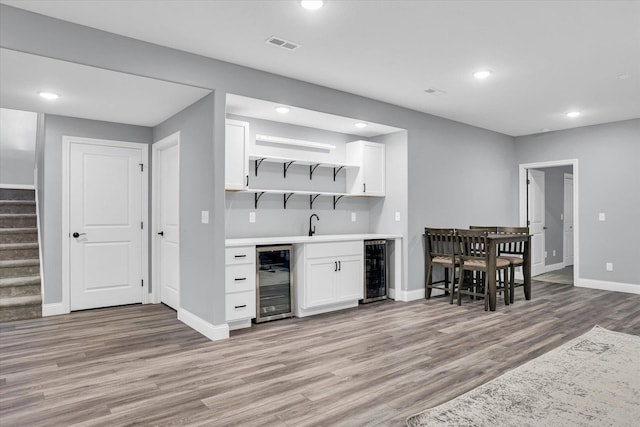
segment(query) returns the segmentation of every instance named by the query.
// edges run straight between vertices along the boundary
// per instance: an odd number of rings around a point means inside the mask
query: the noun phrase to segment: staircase
[[[42,303],[40,277],[40,266],[36,219],[35,190],[0,189],[0,322],[35,318],[42,317]]]

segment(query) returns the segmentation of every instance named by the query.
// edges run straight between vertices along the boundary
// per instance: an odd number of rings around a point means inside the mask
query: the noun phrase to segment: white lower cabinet
[[[255,284],[256,276],[255,253],[256,249],[254,245],[244,247],[234,247],[226,248],[225,283],[225,307],[226,319],[230,330],[251,326],[251,319],[256,318],[256,293]]]
[[[311,243],[297,246],[295,253],[296,297],[297,295],[296,316],[301,317],[356,306],[363,297],[363,241],[347,241],[349,242]]]

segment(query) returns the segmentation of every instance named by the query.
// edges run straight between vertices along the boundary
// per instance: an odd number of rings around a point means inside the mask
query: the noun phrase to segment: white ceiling
[[[0,49],[0,107],[18,110],[37,112],[144,126],[155,126],[208,94],[209,90],[130,75],[4,49]],[[47,101],[37,95],[38,91],[48,91],[63,95],[57,101]]]
[[[640,117],[640,1],[369,1],[329,0],[322,9],[312,12],[302,9],[295,0],[277,1],[174,1],[52,1],[10,0],[2,3],[111,32],[323,85],[515,136]],[[273,35],[301,44],[299,49],[290,52],[264,43]],[[495,74],[485,81],[475,81],[470,74],[480,68],[490,68]],[[428,95],[423,91],[434,87],[447,93],[439,96]],[[565,113],[577,109],[583,113],[578,119],[568,119]]]

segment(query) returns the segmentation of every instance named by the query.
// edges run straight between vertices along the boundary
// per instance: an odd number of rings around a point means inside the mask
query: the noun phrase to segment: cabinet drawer
[[[226,295],[226,320],[231,321],[254,318],[256,314],[256,302],[255,300],[256,296],[255,291],[248,291],[250,292],[235,293]]]
[[[225,290],[227,293],[249,291],[254,291],[255,289],[256,272],[253,264],[240,264],[236,265],[228,265],[225,269]]]
[[[358,241],[335,242],[319,243],[311,243],[306,245],[306,258],[336,257],[352,255],[362,255],[364,250],[364,242],[360,240]]]
[[[232,247],[226,248],[225,255],[225,264],[228,265],[240,264],[255,263],[255,246],[248,246],[246,247]]]

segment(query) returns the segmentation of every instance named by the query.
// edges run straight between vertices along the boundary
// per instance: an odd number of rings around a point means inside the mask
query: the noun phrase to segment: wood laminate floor
[[[5,426],[106,426],[135,425],[280,426],[403,426],[406,417],[461,394],[581,334],[598,324],[613,330],[640,335],[640,296],[535,282],[532,301],[525,301],[519,288],[515,304],[506,308],[500,300],[497,313],[484,312],[482,302],[466,302],[460,308],[441,298],[407,303],[389,301],[302,319],[285,319],[230,333],[231,339],[212,343],[177,320],[174,311],[163,305],[139,305],[88,311],[34,320],[0,324],[0,425]]]

